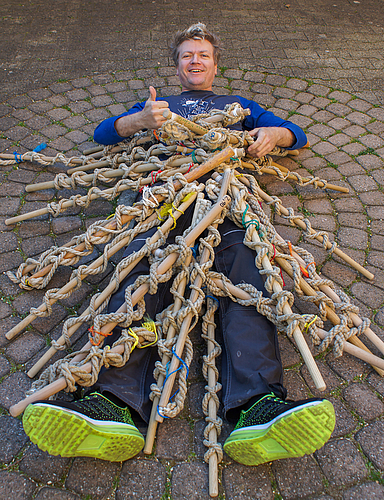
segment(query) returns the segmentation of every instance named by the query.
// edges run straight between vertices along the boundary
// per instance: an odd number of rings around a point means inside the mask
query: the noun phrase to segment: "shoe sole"
[[[318,404],[300,409],[278,419],[266,429],[239,429],[230,435],[224,444],[224,451],[237,462],[246,465],[253,466],[280,459],[299,457],[312,453],[323,446],[331,436],[335,425],[335,415],[333,405],[326,400]]]
[[[59,455],[63,457],[91,457],[114,462],[127,460],[140,452],[144,445],[144,437],[133,425],[115,422],[111,425],[99,425],[93,424],[75,414],[68,412],[61,408],[45,405],[34,404],[28,406],[23,415],[23,424],[25,432],[30,438],[41,450],[46,451],[52,455]]]

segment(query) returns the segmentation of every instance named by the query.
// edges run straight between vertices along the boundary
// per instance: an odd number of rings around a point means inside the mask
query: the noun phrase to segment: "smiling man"
[[[237,424],[223,446],[225,451],[235,460],[248,465],[256,465],[276,459],[302,456],[319,448],[329,439],[335,424],[334,409],[326,399],[316,398],[294,402],[287,400],[275,326],[253,307],[244,307],[225,297],[220,299],[219,313],[221,342],[223,350],[221,374],[223,412],[227,419]],[[151,412],[150,387],[154,381],[152,371],[158,356],[155,348],[133,350],[129,361],[123,368],[102,369],[94,390],[86,398],[72,402],[52,401],[37,402],[28,406],[23,418],[24,428],[34,442],[49,453],[67,456],[87,456],[110,460],[125,460],[140,452],[144,442],[131,417],[132,409],[147,423]],[[266,111],[254,102],[235,95],[216,95],[212,90],[220,53],[220,45],[217,37],[206,29],[204,24],[198,23],[176,34],[172,48],[172,53],[182,88],[181,94],[157,100],[155,88],[150,87],[150,98],[144,103],[138,103],[121,116],[109,118],[100,124],[95,132],[95,141],[104,144],[115,144],[143,129],[158,129],[164,122],[163,111],[167,109],[187,117],[216,109],[224,109],[227,104],[237,102],[252,113],[231,128],[248,131],[256,139],[247,152],[255,157],[264,156],[277,145],[288,148],[300,148],[306,144],[306,136],[299,127]],[[235,285],[246,281],[266,294],[263,280],[254,264],[255,252],[243,244],[245,231],[227,218],[219,227],[221,241],[215,249],[214,270],[224,273]],[[115,312],[124,301],[125,289],[141,275],[150,273],[148,260],[144,258],[120,285],[119,289],[111,298],[108,312]],[[146,295],[146,312],[152,319],[173,300],[169,292],[170,283],[160,285],[156,295]],[[167,239],[169,244],[190,225],[192,214],[191,210],[185,213]],[[124,257],[139,249],[145,240],[154,233],[154,229],[137,237],[125,250]],[[118,338],[119,332],[117,328],[110,343]]]

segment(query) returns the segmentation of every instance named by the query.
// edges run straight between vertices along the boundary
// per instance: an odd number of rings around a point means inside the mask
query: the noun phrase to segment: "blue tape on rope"
[[[186,380],[188,379],[189,373],[189,368],[188,366],[183,359],[178,356],[175,351],[175,346],[172,347],[172,352],[176,358],[180,361],[181,364],[177,369],[170,373],[167,373],[166,377],[164,381],[163,386],[163,388],[168,378],[173,374],[181,370],[183,366],[185,367],[187,372],[186,375]],[[163,418],[170,418],[165,415],[161,414],[159,410],[159,405],[157,405],[157,411],[159,415]],[[169,399],[169,401],[173,401],[172,400],[179,391],[178,389]],[[168,362],[166,370],[168,371]]]
[[[13,155],[14,153],[16,163],[21,163],[22,161],[22,156],[15,151],[14,151]]]
[[[36,147],[36,148],[32,151],[38,153],[39,152],[46,148],[47,148],[47,144],[46,143],[42,143]]]

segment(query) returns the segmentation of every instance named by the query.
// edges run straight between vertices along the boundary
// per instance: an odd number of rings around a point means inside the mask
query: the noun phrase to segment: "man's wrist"
[[[120,137],[125,138],[131,136],[142,129],[145,128],[142,123],[142,112],[140,111],[130,115],[126,115],[116,120],[115,125],[115,129],[117,133]]]

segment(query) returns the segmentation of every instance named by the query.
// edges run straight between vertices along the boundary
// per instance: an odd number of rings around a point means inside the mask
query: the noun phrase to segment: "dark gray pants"
[[[275,326],[252,307],[246,307],[233,302],[228,298],[220,298],[219,316],[223,351],[221,372],[222,398],[225,414],[236,419],[239,407],[255,396],[272,392],[285,399],[286,392],[282,385],[282,369]],[[128,363],[122,368],[102,369],[96,387],[100,392],[109,391],[122,400],[139,413],[144,420],[148,421],[152,404],[148,397],[154,379],[152,374],[155,362],[159,357],[155,348],[134,349]],[[235,285],[242,282],[249,283],[265,293],[263,281],[254,263],[255,252],[243,245],[244,232],[228,219],[220,226],[221,242],[215,249],[214,269],[225,274]],[[146,314],[152,318],[170,304],[173,299],[169,291],[170,283],[160,284],[157,294],[146,296]],[[123,282],[110,301],[109,311],[116,311],[124,301],[124,292],[126,287],[142,274],[148,274],[149,265],[147,259],[143,259]],[[128,255],[142,246],[146,238],[154,233],[154,229],[139,236],[126,248],[125,255]],[[177,226],[167,241],[173,242],[175,236],[182,233],[186,226],[190,225],[190,214],[180,218]],[[120,333],[117,328],[109,343],[115,341]]]

